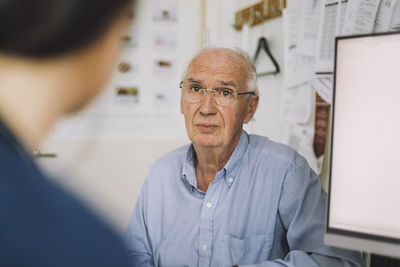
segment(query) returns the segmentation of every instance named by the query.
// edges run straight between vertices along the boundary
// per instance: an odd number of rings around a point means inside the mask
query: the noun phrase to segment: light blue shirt
[[[213,266],[220,267],[236,265],[245,266],[298,266],[302,267],[323,266],[363,266],[360,253],[324,246],[323,241],[326,194],[322,189],[319,177],[311,169],[304,158],[287,146],[275,143],[264,137],[248,134],[243,131],[239,142],[234,152],[224,168],[220,170],[206,192],[201,191],[197,187],[195,168],[195,152],[192,145],[185,146],[169,153],[154,163],[142,188],[140,196],[127,229],[126,238],[129,253],[135,266],[169,266],[173,267],[186,266]]]

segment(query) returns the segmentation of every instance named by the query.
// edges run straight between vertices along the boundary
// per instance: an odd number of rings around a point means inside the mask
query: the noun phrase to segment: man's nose
[[[216,113],[216,108],[214,99],[214,93],[216,92],[209,90],[207,90],[205,91],[200,103],[200,113],[203,115],[211,115]]]

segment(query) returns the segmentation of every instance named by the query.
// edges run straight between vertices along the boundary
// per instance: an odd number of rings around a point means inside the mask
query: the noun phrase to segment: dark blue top
[[[0,120],[0,266],[9,267],[18,266],[63,267],[94,266],[98,267],[105,266],[116,266],[121,267],[129,265],[123,244],[116,236],[87,209],[71,196],[52,183],[38,168],[30,156]]]

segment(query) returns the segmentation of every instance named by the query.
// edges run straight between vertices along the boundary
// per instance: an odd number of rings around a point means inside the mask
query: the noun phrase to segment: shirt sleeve
[[[150,267],[155,266],[154,264],[150,240],[146,220],[147,191],[147,184],[145,183],[142,188],[140,196],[137,202],[126,231],[125,238],[128,254],[134,267],[137,266]]]
[[[327,200],[326,192],[322,189],[320,180],[316,173],[310,168],[306,161],[302,157],[298,157],[297,159],[289,168],[284,181],[279,206],[279,213],[286,231],[286,237],[289,247],[289,251],[285,258],[249,265],[240,265],[249,267],[254,266],[264,267],[287,266],[322,266],[326,267],[351,266],[364,266],[362,258],[359,252],[329,247],[323,244],[325,210],[326,198]]]

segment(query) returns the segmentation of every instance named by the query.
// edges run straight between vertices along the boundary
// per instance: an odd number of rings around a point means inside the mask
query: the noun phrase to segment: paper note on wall
[[[284,88],[292,87],[303,83],[312,80],[314,76],[315,58],[313,57],[298,55],[296,51],[298,38],[296,37],[298,32],[298,23],[297,11],[291,8],[283,11],[283,16],[284,38]]]
[[[330,104],[332,103],[333,87],[333,78],[331,74],[330,76],[320,77],[317,78],[312,81],[312,87],[324,101]]]
[[[379,7],[380,0],[354,0],[350,1],[347,9],[345,19],[345,23],[341,35],[349,35],[356,34],[371,33],[374,27],[376,15]]]
[[[299,33],[297,49],[297,54],[311,57],[315,57],[315,52],[317,47],[318,27],[321,18],[321,14],[322,1],[308,0],[304,0],[302,1],[298,1],[302,4],[300,6],[302,15],[299,16],[300,20],[299,27]]]
[[[334,52],[335,38],[339,33],[340,30],[343,26],[345,16],[348,3],[347,1],[343,1],[325,0],[322,10],[321,14],[322,14],[318,37],[318,42],[316,60],[316,65],[315,72],[319,74],[333,73],[334,56]]]
[[[400,29],[400,1],[396,1],[396,3],[394,5],[394,9],[393,11],[391,20],[390,25],[390,30],[395,31],[399,31]]]
[[[305,83],[299,86],[284,88],[282,93],[281,108],[281,120],[286,121],[297,123],[309,123],[312,111],[312,89],[310,83]]]
[[[290,125],[286,130],[285,138],[284,142],[294,149],[304,157],[307,161],[310,166],[316,173],[320,173],[321,170],[323,157],[317,159],[314,154],[312,145],[313,143],[314,130],[311,126],[294,125]]]
[[[395,0],[382,0],[379,5],[374,25],[373,32],[385,32],[390,30],[390,26],[392,18],[394,7],[397,1]]]

